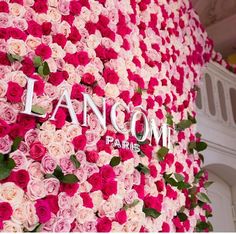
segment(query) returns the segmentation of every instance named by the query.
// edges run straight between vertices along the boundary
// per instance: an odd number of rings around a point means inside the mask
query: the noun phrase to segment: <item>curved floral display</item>
[[[212,46],[193,9],[187,0],[111,0],[81,0],[77,1],[57,0],[0,0],[0,183],[0,229],[6,232],[10,231],[97,232],[121,231],[126,232],[152,231],[211,231],[211,225],[208,221],[211,211],[205,189],[211,184],[207,180],[207,175],[201,168],[203,157],[199,152],[206,148],[206,144],[200,140],[200,134],[195,132],[195,104],[196,92],[203,66],[210,59]],[[141,106],[146,117],[155,119],[158,126],[167,123],[175,129],[171,136],[172,147],[168,148],[151,140],[139,141],[128,132],[118,134],[112,125],[110,115],[111,107],[117,102],[129,105],[131,112],[127,111],[120,105],[116,114],[117,125],[128,128],[132,110]],[[88,108],[88,126],[83,126],[83,93],[89,94],[96,106],[102,111],[102,98],[106,97],[106,129],[103,128],[95,113]],[[74,124],[68,109],[60,107],[55,114],[55,120],[50,119],[64,90],[67,90],[79,124]],[[28,85],[29,78],[34,80],[32,114],[24,114]],[[122,140],[140,146],[140,152],[118,145]],[[144,130],[144,118],[136,121],[136,131],[141,137]],[[107,144],[106,139],[107,135],[116,140],[116,144]]]

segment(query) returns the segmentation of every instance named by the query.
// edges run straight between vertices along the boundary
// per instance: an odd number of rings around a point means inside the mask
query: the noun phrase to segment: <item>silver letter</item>
[[[120,129],[117,124],[116,121],[116,110],[119,105],[121,105],[128,111],[129,111],[129,107],[125,104],[126,105],[119,103],[121,102],[116,102],[118,103],[115,103],[112,107],[110,115],[111,121],[113,126],[116,131],[124,134],[128,132],[128,131],[123,130],[125,129]]]
[[[141,111],[137,111],[132,115],[131,122],[131,132],[134,137],[139,141],[141,142],[145,141],[149,133],[149,129],[148,122],[146,115]],[[136,133],[136,127],[137,115],[139,114],[143,115],[144,121],[144,131],[143,136],[139,139]]]
[[[33,96],[34,84],[37,80],[30,78],[27,77],[27,90],[26,95],[25,108],[23,112],[22,113],[35,116],[38,117],[45,118],[46,116],[46,114],[42,115],[36,114],[37,113],[32,113],[32,104]]]
[[[101,126],[102,124],[103,129],[106,129],[106,105],[105,98],[103,98],[103,116],[97,107],[94,103],[89,95],[85,93],[82,93],[82,94],[84,98],[83,115],[83,121],[84,121],[82,126],[87,126],[87,102],[97,117],[100,122]]]
[[[50,120],[55,120],[55,116],[57,112],[59,107],[63,107],[68,109],[70,114],[71,118],[73,124],[78,124],[77,116],[76,115],[74,111],[70,97],[67,91],[68,90],[64,90],[64,91],[59,100]],[[65,97],[66,104],[62,104],[63,98]]]

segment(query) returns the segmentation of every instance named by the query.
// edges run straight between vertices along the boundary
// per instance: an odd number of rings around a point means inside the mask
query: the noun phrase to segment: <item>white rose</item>
[[[18,232],[23,232],[23,230],[20,224],[16,223],[13,222],[9,220],[10,221],[4,221],[3,224],[3,232],[9,233]]]
[[[117,85],[108,83],[105,87],[105,93],[106,97],[115,99],[116,98],[118,97],[120,93],[118,88]]]
[[[90,209],[88,208],[83,207],[77,210],[77,212],[76,221],[77,219],[78,223],[83,224],[86,222],[91,221],[93,221],[95,217],[95,215],[93,209]]]

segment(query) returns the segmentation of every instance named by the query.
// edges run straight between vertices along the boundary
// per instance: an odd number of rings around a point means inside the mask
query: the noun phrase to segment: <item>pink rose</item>
[[[33,129],[32,129],[28,131],[27,131],[24,138],[25,138],[25,141],[28,146],[29,146],[34,142],[38,140],[38,134],[37,130]]]
[[[60,219],[59,219],[54,223],[53,228],[53,232],[63,232],[67,233],[70,232],[71,225],[69,221],[66,219],[62,218]]]
[[[5,154],[9,153],[11,149],[11,146],[13,142],[12,141],[7,134],[5,137],[1,137],[0,140],[0,153]]]
[[[42,159],[41,164],[45,173],[49,173],[49,174],[53,173],[57,165],[56,161],[54,159],[47,155],[45,155]]]
[[[20,151],[21,150],[18,150],[14,151],[14,152],[10,154],[10,156],[14,161],[16,165],[14,169],[14,170],[25,169],[28,167],[28,161],[25,155],[26,154]]]
[[[75,137],[72,142],[74,146],[76,151],[79,150],[83,150],[86,145],[86,137],[84,135],[80,135],[80,136]]]
[[[41,161],[41,160],[46,153],[46,148],[39,142],[33,142],[35,143],[31,144],[30,148],[30,152],[29,152],[32,159],[34,159],[36,161]]]
[[[69,174],[67,173],[73,174],[74,170],[75,172],[75,167],[72,162],[69,158],[61,158],[60,161],[60,166],[63,172],[67,174]]]
[[[27,187],[27,193],[30,199],[31,198],[33,200],[39,199],[45,197],[47,192],[46,191],[44,186],[44,182],[40,180],[30,180]]]
[[[46,223],[49,219],[50,221],[51,215],[50,207],[47,201],[40,199],[41,200],[37,200],[35,205],[36,211],[37,216],[38,216],[40,224],[41,223]]]
[[[9,106],[5,105],[7,106],[1,106],[0,108],[0,112],[1,118],[7,122],[8,123],[12,123],[16,122],[17,113],[16,112],[13,107]]]
[[[49,178],[44,180],[44,185],[47,195],[57,195],[59,191],[60,185],[60,183],[58,179],[54,178]]]

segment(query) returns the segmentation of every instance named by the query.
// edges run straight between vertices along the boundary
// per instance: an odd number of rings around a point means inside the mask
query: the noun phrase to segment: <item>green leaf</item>
[[[20,137],[16,137],[13,142],[11,149],[12,152],[18,149],[19,146],[22,140],[22,138]]]
[[[177,215],[179,218],[181,222],[186,221],[188,218],[186,214],[181,212],[182,213],[178,212]]]
[[[64,175],[61,168],[58,166],[57,166],[53,173],[54,176],[60,180],[64,177]]]
[[[71,161],[77,170],[79,168],[81,164],[77,159],[75,155],[71,155],[70,158]]]
[[[77,177],[75,175],[71,174],[68,174],[64,176],[63,177],[60,181],[64,183],[69,184],[77,183],[79,181]]]
[[[164,147],[162,147],[158,150],[157,155],[159,160],[162,161],[164,160],[164,158],[169,151],[169,149],[168,148],[163,146]]]
[[[190,188],[192,186],[188,183],[186,183],[182,181],[178,182],[177,188],[180,190],[187,188]]]
[[[172,186],[178,186],[178,182],[174,179],[172,178],[168,178],[170,179],[166,180],[166,183],[171,185]]]
[[[8,60],[12,63],[16,61],[22,62],[20,61],[22,61],[22,57],[18,55],[11,54],[7,54]]]
[[[210,199],[208,197],[205,193],[198,193],[196,197],[201,201],[205,203],[211,203]]]
[[[146,216],[151,217],[156,219],[157,218],[160,216],[160,213],[154,209],[152,208],[143,208],[143,212],[144,212]]]
[[[175,177],[178,182],[180,182],[184,180],[184,176],[180,174],[176,173],[174,173]]]
[[[142,89],[139,87],[138,86],[137,93],[142,94]]]
[[[198,231],[202,231],[208,228],[209,227],[208,223],[201,221],[202,222],[198,222],[196,226],[197,230]]]
[[[212,181],[208,181],[204,183],[204,187],[207,188],[211,186],[214,182]]]
[[[113,168],[114,167],[120,164],[121,160],[121,158],[119,157],[113,157],[110,162],[110,164]]]
[[[189,141],[188,148],[188,153],[193,154],[193,151],[196,147],[196,142],[192,141],[190,143]]]
[[[32,105],[32,112],[38,114],[43,115],[47,112],[43,109],[44,108],[38,105]]]
[[[42,60],[40,56],[35,56],[33,60],[34,66],[37,68],[42,65]]]
[[[200,159],[202,162],[203,164],[204,162],[204,156],[203,155],[199,153],[198,155]]]
[[[43,65],[41,65],[39,66],[37,71],[40,76],[44,77],[43,69]]]
[[[139,162],[138,166],[134,167],[141,173],[148,174],[150,173],[150,171],[147,167],[140,163]]]
[[[188,121],[189,119],[192,123],[193,124],[197,123],[196,122],[196,121],[195,117],[191,116],[189,112],[187,113],[188,117]]]
[[[202,135],[201,134],[197,132],[195,135],[197,138],[201,138]]]
[[[47,62],[44,62],[43,65],[43,75],[46,76],[50,74],[50,70]]]
[[[10,174],[12,170],[16,165],[13,159],[12,159],[8,157],[4,157],[4,155],[2,154],[0,154],[0,180],[6,179]]]
[[[192,121],[190,120],[182,120],[177,124],[176,125],[176,130],[178,131],[185,130],[185,129],[190,127],[192,125]]]
[[[195,176],[195,178],[200,179],[204,173],[204,170],[201,169]]]
[[[131,208],[135,206],[140,202],[138,201],[140,200],[136,199],[132,202],[134,203],[128,204],[127,203],[124,207],[125,211],[126,210],[129,208]]]
[[[196,148],[195,149],[199,152],[205,150],[207,148],[207,144],[204,142],[203,142],[199,141],[201,142],[196,142]]]
[[[173,116],[172,115],[168,113],[166,116],[167,120],[167,124],[171,126],[173,126]]]

